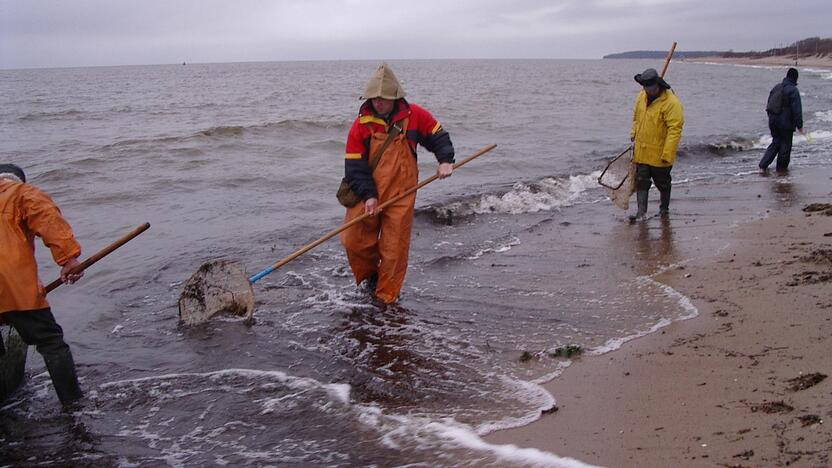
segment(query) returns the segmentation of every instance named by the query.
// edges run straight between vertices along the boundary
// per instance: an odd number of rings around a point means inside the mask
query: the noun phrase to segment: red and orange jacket
[[[391,114],[392,118],[386,120],[374,114],[371,103],[367,100],[360,108],[358,117],[354,121],[347,137],[345,163],[345,176],[352,190],[364,200],[377,197],[378,195],[369,164],[369,147],[372,134],[378,132],[387,133],[389,125],[408,118],[406,137],[415,159],[417,145],[421,145],[434,154],[440,163],[454,163],[454,149],[449,135],[435,118],[425,109],[417,105],[408,103],[405,99],[398,99]]]
[[[71,259],[80,255],[81,249],[74,236],[71,228],[49,196],[37,188],[29,184],[0,179],[0,321],[4,312],[35,310],[49,308],[44,288],[38,278],[36,260],[34,254],[34,237],[39,236],[51,251],[53,258],[58,265],[62,265]]]

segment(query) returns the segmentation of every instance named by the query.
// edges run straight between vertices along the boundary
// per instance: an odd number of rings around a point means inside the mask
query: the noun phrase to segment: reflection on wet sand
[[[424,339],[419,326],[413,323],[414,313],[398,304],[379,308],[353,308],[334,329],[334,335],[344,337],[342,355],[354,364],[352,373],[349,377],[354,397],[360,401],[402,405],[418,404],[430,396],[424,381],[443,371],[440,363],[418,354],[418,341]]]
[[[679,260],[677,256],[673,237],[672,220],[667,218],[659,218],[659,229],[652,225],[651,221],[637,223],[634,246],[635,255],[640,261],[636,266],[640,274],[649,275],[655,273],[660,267],[675,263]]]
[[[761,177],[770,180],[767,184],[773,196],[776,208],[789,208],[800,202],[798,195],[795,190],[795,184],[791,181],[789,169],[771,172],[769,171],[762,171],[760,174]]]
[[[787,180],[775,180],[769,185],[778,208],[787,208],[799,203],[799,197],[795,190],[795,185],[791,182]]]

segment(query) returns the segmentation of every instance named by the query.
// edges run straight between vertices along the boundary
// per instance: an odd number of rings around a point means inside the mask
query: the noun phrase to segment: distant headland
[[[760,65],[791,66],[815,66],[832,68],[832,38],[811,37],[793,43],[787,46],[774,48],[763,51],[736,52],[732,50],[726,51],[675,51],[674,58],[687,61]],[[667,56],[667,51],[632,51],[605,55],[603,59],[663,59]]]
[[[663,59],[667,56],[667,51],[658,51],[642,50],[640,51],[633,51],[611,54],[603,56],[603,59]],[[683,59],[716,56],[724,54],[726,52],[718,51],[676,51],[674,54],[674,58],[681,58]]]

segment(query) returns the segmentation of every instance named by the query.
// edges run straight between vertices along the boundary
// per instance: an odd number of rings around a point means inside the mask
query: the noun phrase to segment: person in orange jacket
[[[35,236],[41,237],[45,245],[50,248],[54,260],[61,268],[60,276],[63,282],[73,283],[83,276],[83,272],[73,272],[79,265],[80,246],[75,239],[71,228],[49,196],[37,188],[27,183],[24,171],[14,164],[0,164],[0,244],[2,251],[0,258],[0,322],[4,321],[13,326],[26,344],[34,345],[43,358],[61,404],[65,407],[72,407],[82,396],[76,373],[74,361],[69,347],[64,341],[62,328],[56,322],[46,298],[45,290],[38,277],[34,248]]]
[[[442,179],[453,175],[454,149],[449,135],[427,110],[404,99],[405,93],[390,67],[383,63],[374,72],[361,98],[365,101],[361,106],[347,137],[345,163],[345,176],[352,190],[363,202],[347,209],[345,220],[349,221],[365,213],[373,215],[340,234],[357,285],[365,281],[378,300],[390,305],[397,301],[406,274],[416,193],[414,193],[379,211],[378,206],[419,183],[416,150],[418,144],[434,154],[438,162],[437,175]],[[394,125],[401,133],[395,137],[379,158],[375,169],[370,168],[370,158],[384,143]]]

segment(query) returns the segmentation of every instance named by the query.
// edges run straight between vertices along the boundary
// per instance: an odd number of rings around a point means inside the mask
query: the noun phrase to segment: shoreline
[[[680,61],[696,63],[743,65],[773,67],[815,67],[832,69],[832,57],[828,56],[817,56],[799,57],[796,62],[794,56],[770,56],[758,58],[744,57],[732,57],[712,56],[710,57],[686,58],[679,59]]]
[[[832,447],[832,377],[828,351],[832,346],[832,299],[828,293],[832,274],[832,215],[791,211],[746,224],[727,236],[732,241],[726,252],[673,267],[654,278],[689,297],[699,311],[699,316],[671,324],[657,332],[625,343],[621,348],[606,354],[579,358],[557,378],[542,386],[556,398],[557,410],[526,426],[493,432],[483,438],[491,443],[531,447],[594,464],[609,466],[751,466],[799,464],[828,466]],[[804,389],[791,390],[798,382],[813,383]]]

